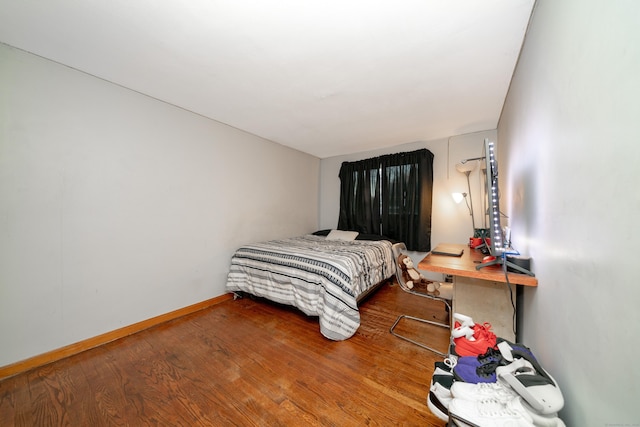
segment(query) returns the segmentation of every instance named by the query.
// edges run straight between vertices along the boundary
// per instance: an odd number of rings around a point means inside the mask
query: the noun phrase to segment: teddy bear
[[[416,269],[414,267],[412,259],[408,256],[404,254],[400,254],[398,257],[398,265],[402,272],[402,277],[406,285],[409,289],[413,289],[417,285],[421,285],[427,289],[427,292],[433,293],[437,292],[440,287],[440,283],[431,281],[429,280]]]

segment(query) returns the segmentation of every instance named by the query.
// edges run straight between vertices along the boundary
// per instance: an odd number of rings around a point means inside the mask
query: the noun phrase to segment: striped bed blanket
[[[325,337],[334,340],[343,340],[351,337],[360,325],[360,316],[357,303],[358,297],[380,282],[392,276],[395,270],[391,241],[383,240],[378,241],[356,240],[352,241],[326,240],[324,236],[307,235],[247,245],[238,249],[232,258],[226,286],[228,292],[242,291],[280,303],[295,306],[308,316],[319,316],[320,330]]]

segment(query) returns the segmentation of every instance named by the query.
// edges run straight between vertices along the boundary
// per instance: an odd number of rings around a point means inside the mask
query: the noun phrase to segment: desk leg
[[[512,342],[516,341],[514,332],[515,322],[514,309],[512,303],[516,304],[516,286],[512,284],[510,293],[509,286],[505,283],[455,276],[454,283],[453,309],[455,313],[460,313],[472,317],[475,322],[480,323],[488,322],[492,325],[492,329],[495,334]]]

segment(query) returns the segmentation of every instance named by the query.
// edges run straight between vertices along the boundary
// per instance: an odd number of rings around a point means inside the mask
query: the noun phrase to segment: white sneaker
[[[449,415],[457,425],[463,426],[502,427],[535,427],[532,418],[524,416],[520,413],[510,408],[507,403],[502,402],[496,399],[474,400],[468,400],[457,398],[453,398],[449,405]]]
[[[453,381],[453,376],[434,376],[432,379],[429,394],[427,398],[427,405],[429,409],[435,416],[444,421],[449,421],[449,412],[448,408],[452,398],[450,388]]]
[[[533,421],[533,424],[537,427],[566,427],[564,423],[557,415],[557,413],[549,414],[541,414],[532,408],[525,400],[520,397],[517,397],[508,403],[512,409],[520,413],[525,413],[529,415]]]
[[[452,338],[459,338],[464,336],[467,340],[475,341],[473,328],[475,324],[472,318],[463,314],[459,313],[454,313],[453,316],[454,321],[454,325],[458,324],[458,326],[453,328],[451,332]]]
[[[475,323],[471,317],[460,313],[455,312],[453,315],[454,320],[459,322],[460,326],[464,326],[473,327]]]
[[[509,386],[519,395],[538,413],[549,415],[556,414],[564,405],[564,398],[556,382],[537,362],[533,361],[535,365],[529,361],[524,359],[515,359],[512,363],[506,366],[496,367],[496,373],[498,381]]]
[[[512,400],[518,395],[511,388],[500,383],[469,383],[458,381],[451,386],[451,393],[453,397],[462,399],[475,401],[489,399],[495,399],[501,402],[507,402]]]
[[[518,396],[509,401],[503,402],[496,399],[489,399],[473,401],[456,398],[452,399],[449,405],[449,412],[450,416],[458,425],[467,426],[498,427],[565,427],[561,419],[557,417],[557,414],[543,415],[536,412]]]
[[[449,375],[453,376],[452,368],[451,363],[446,360],[442,362],[435,362],[433,376],[438,375]]]

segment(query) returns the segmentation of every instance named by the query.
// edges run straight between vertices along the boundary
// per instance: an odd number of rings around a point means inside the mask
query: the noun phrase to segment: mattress
[[[344,241],[327,239],[323,236],[307,235],[246,245],[238,249],[232,257],[226,288],[229,292],[245,292],[280,303],[294,306],[309,316],[318,316],[321,334],[332,340],[343,340],[351,337],[360,326],[360,315],[358,309],[358,299],[381,282],[394,275],[395,269],[391,242],[386,240],[371,241],[365,240]]]

